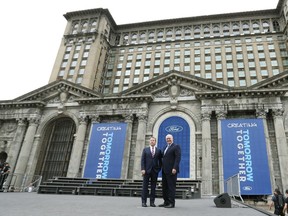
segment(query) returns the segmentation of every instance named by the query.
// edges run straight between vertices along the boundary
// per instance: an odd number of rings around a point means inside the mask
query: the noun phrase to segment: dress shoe
[[[156,207],[157,206],[153,203],[150,203],[151,208],[152,207]]]
[[[162,207],[164,207],[168,205],[169,204],[163,203],[157,206]]]
[[[146,203],[142,203],[142,207],[147,207],[147,204]]]
[[[172,204],[167,204],[169,205],[164,206],[164,208],[172,208],[176,207]]]

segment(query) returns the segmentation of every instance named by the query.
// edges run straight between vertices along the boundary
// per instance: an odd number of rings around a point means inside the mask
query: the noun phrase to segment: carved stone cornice
[[[153,96],[151,95],[135,95],[123,96],[118,95],[114,96],[110,96],[101,98],[82,98],[76,99],[74,100],[80,104],[97,104],[97,105],[101,104],[105,104],[118,103],[116,104],[123,103],[139,102],[146,101],[144,102],[149,102],[153,100]]]
[[[203,92],[195,92],[195,95],[197,99],[205,99],[228,98],[242,98],[249,97],[253,98],[264,97],[280,97],[285,95],[285,94],[288,90],[286,89],[267,89],[249,90],[245,89],[241,90],[235,89],[237,90],[221,91],[213,91],[207,92],[209,91]]]

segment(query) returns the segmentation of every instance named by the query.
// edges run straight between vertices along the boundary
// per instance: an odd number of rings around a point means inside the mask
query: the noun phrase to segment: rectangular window
[[[129,80],[131,80],[129,78],[125,78],[124,80],[124,84],[129,84]]]
[[[194,62],[200,62],[200,57],[195,57],[194,60]]]
[[[127,60],[132,60],[133,59],[133,55],[128,54],[130,55],[127,56]],[[123,61],[123,58],[120,59],[121,55],[119,58],[120,61],[122,59]],[[123,57],[123,56],[122,55],[122,57]],[[140,59],[141,59],[141,58],[140,57]]]
[[[228,86],[233,87],[235,86],[235,84],[234,80],[228,80]]]
[[[246,86],[246,80],[239,80],[240,87],[241,86]]]
[[[229,78],[233,78],[234,77],[234,73],[230,71],[231,72],[227,72],[227,77]]]
[[[161,53],[157,52],[156,54],[155,52],[155,58],[160,58],[161,57]]]
[[[139,83],[139,77],[136,77],[133,79],[133,83]]]
[[[185,72],[189,72],[190,70],[190,66],[184,66],[184,70]]]

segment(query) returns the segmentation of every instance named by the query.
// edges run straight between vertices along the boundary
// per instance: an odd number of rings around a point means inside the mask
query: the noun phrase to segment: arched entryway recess
[[[76,128],[74,121],[68,117],[62,117],[54,120],[49,123],[44,131],[44,134],[40,151],[36,168],[35,175],[41,175],[44,181],[55,176],[66,176],[70,159]]]
[[[185,113],[178,111],[174,111],[172,112],[168,112],[163,114],[157,118],[153,127],[153,136],[158,137],[157,145],[161,148],[166,145],[165,134],[170,133],[174,135],[174,139],[175,143],[180,144],[182,152],[182,167],[180,164],[180,171],[179,178],[186,179],[196,179],[197,174],[196,172],[197,168],[196,163],[196,129],[195,124],[193,120],[190,116]],[[163,133],[163,128],[170,127],[168,126],[172,126],[179,127],[177,126],[186,127],[185,138],[186,139],[185,143],[177,143],[177,135],[167,131]]]

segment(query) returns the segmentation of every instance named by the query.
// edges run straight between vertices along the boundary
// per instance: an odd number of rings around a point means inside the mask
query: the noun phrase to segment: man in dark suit
[[[148,194],[148,190],[149,180],[150,182],[150,206],[152,207],[156,207],[155,202],[155,193],[158,175],[159,171],[161,170],[162,162],[162,154],[160,149],[156,148],[156,140],[155,136],[150,138],[150,143],[149,147],[144,148],[142,153],[141,160],[141,173],[143,177],[142,193],[141,197],[142,203],[142,207],[147,207],[147,203],[146,205]]]
[[[162,166],[162,191],[163,195],[164,203],[159,205],[159,207],[172,208],[176,207],[175,206],[175,193],[176,189],[177,175],[179,172],[179,165],[181,158],[181,149],[179,145],[174,143],[173,141],[173,137],[171,134],[167,134],[169,135],[166,135],[166,139],[167,145],[163,151]]]

